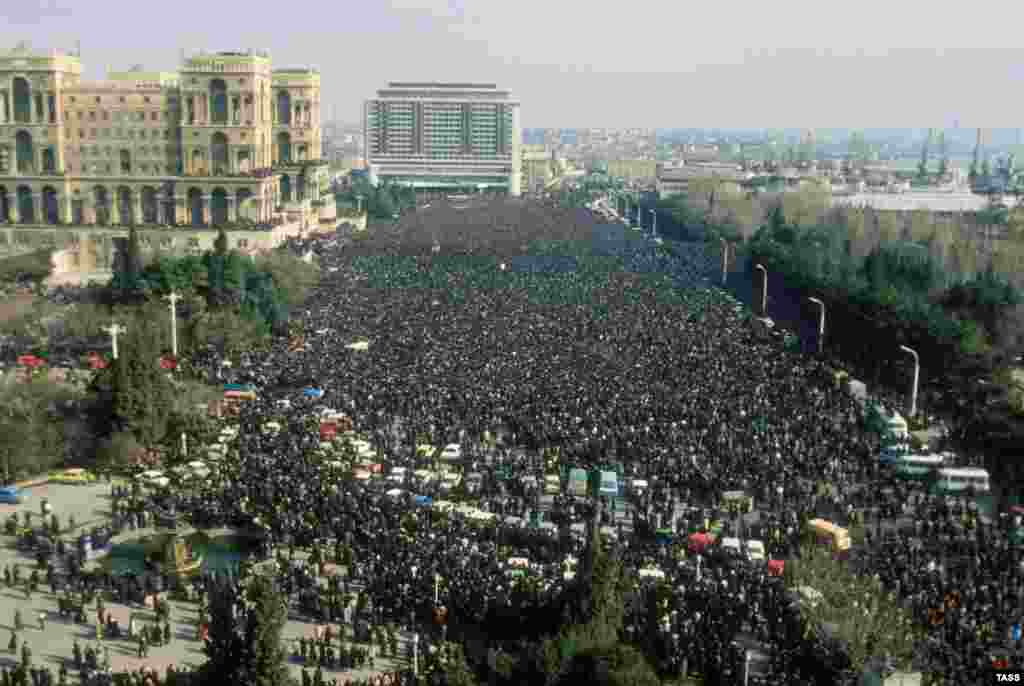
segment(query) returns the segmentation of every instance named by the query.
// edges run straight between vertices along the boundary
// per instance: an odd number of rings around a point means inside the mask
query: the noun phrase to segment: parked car
[[[0,503],[7,504],[20,504],[24,503],[28,495],[28,492],[13,486],[9,486],[7,487],[0,487]]]
[[[87,470],[80,468],[72,468],[49,473],[49,481],[64,484],[88,484],[97,481],[97,476]]]

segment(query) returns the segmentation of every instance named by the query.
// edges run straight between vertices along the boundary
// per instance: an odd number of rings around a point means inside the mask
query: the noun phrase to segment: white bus
[[[941,494],[948,494],[952,495],[961,494],[971,490],[975,493],[982,494],[990,492],[989,472],[981,468],[941,468],[937,470],[935,483],[932,488],[934,492]]]
[[[890,463],[898,476],[905,478],[926,478],[936,470],[942,468],[946,461],[944,456],[939,454],[930,454],[928,455],[903,455],[896,458]]]

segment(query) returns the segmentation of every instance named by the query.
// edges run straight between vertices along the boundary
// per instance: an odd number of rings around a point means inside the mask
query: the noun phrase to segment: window
[[[92,138],[96,138],[97,134],[97,129],[93,128],[94,129],[90,129],[90,137]]]
[[[189,247],[199,247],[199,239],[194,237],[192,237],[188,239],[188,243]]]
[[[94,111],[90,111],[89,114],[89,120],[91,121],[95,121],[96,119],[96,112]]]
[[[77,118],[78,120],[82,120],[83,118],[83,114],[85,114],[81,111],[78,111],[77,114]]]
[[[71,103],[75,103],[76,101],[76,100],[75,96],[71,96],[70,95],[69,100]]]
[[[101,115],[103,120],[109,120],[109,112],[107,111],[102,111]]]
[[[149,103],[150,101],[150,97],[145,95],[143,99],[144,103]]]
[[[101,98],[100,96],[96,96],[95,98],[95,102],[97,103],[101,103]]]
[[[126,98],[123,96],[122,95],[119,99],[119,100],[121,103],[125,103],[126,102]]]
[[[84,139],[86,135],[84,130],[79,128],[78,132],[78,136],[80,139]]]
[[[159,113],[155,111],[151,113],[151,121],[158,121],[159,117]]]
[[[237,241],[237,247],[244,249],[248,247],[248,239],[246,239],[242,238]]]

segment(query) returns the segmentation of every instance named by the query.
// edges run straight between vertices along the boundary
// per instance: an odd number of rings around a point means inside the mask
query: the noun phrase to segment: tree
[[[900,668],[909,667],[920,632],[910,615],[891,592],[887,592],[874,577],[857,574],[847,566],[833,559],[827,548],[813,545],[803,548],[798,559],[787,561],[785,571],[786,586],[799,598],[799,588],[808,587],[822,594],[818,602],[799,602],[801,614],[819,640],[827,633],[844,647],[854,672],[861,673],[871,658],[885,657],[892,658]]]
[[[97,395],[91,415],[98,436],[107,436],[123,431],[132,434],[143,446],[150,448],[158,444],[164,437],[174,395],[174,389],[157,362],[163,352],[161,344],[163,336],[158,322],[141,313],[129,322],[126,333],[119,340],[120,355],[94,377],[91,388]]]
[[[0,381],[0,472],[6,481],[11,481],[17,475],[37,474],[53,467],[63,459],[65,450],[64,430],[67,426],[61,412],[67,401],[73,399],[74,393],[68,389],[56,386],[44,378],[34,378],[25,383],[19,383],[11,375]]]
[[[224,580],[214,584],[209,595],[209,633],[203,649],[209,660],[200,667],[198,674],[200,684],[213,686],[223,684],[251,684],[255,686],[291,686],[296,682],[289,674],[286,650],[281,639],[283,628],[287,621],[287,610],[283,599],[269,578],[261,574],[251,574],[238,585]]]
[[[219,229],[217,237],[214,244],[214,254],[220,257],[225,257],[229,251],[229,243],[225,227],[221,226]]]
[[[929,177],[928,165],[929,161],[929,149],[933,133],[932,129],[929,129],[927,136],[922,146],[921,158],[918,167],[918,176],[921,181],[926,181]]]
[[[979,163],[980,151],[980,146],[976,145],[973,150],[971,164],[969,170],[968,179],[971,186],[974,187],[978,184],[980,171]]]
[[[938,140],[939,153],[940,157],[939,175],[940,179],[945,178],[949,171],[949,164],[948,147],[944,131],[940,132]]]

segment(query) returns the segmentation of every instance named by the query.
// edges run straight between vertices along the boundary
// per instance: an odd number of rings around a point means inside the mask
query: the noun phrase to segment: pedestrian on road
[[[46,612],[41,609],[38,613],[38,619],[40,631],[45,631],[45,626]]]
[[[8,646],[8,651],[12,654],[16,654],[18,646],[17,634],[13,629],[11,632],[11,637]]]
[[[14,620],[15,630],[20,632],[24,628],[22,615],[20,609],[16,609],[14,615]]]

